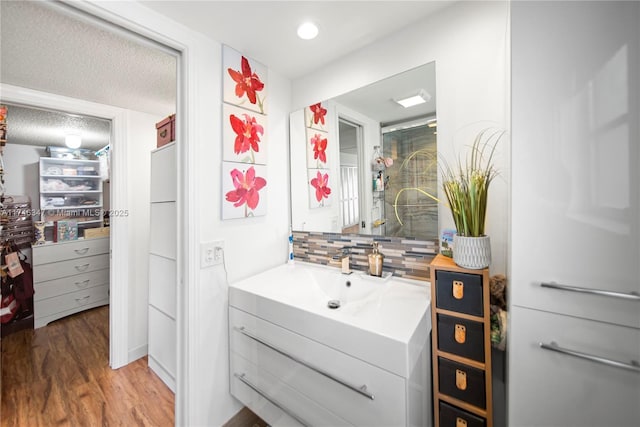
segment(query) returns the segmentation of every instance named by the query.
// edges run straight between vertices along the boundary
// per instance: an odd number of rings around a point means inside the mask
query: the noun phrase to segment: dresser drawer
[[[54,314],[71,310],[81,311],[87,306],[89,306],[99,301],[104,300],[108,301],[109,284],[105,284],[91,288],[61,295],[43,300],[34,301],[34,310],[37,317],[46,317]]]
[[[439,413],[440,427],[486,427],[486,420],[483,418],[446,403],[447,402],[439,401]]]
[[[483,323],[441,314],[437,314],[438,349],[450,353],[478,361],[483,363],[485,359],[484,336]]]
[[[483,306],[483,302],[482,275],[436,270],[436,307],[439,308],[482,317],[484,313]]]
[[[109,253],[110,241],[108,237],[107,238],[85,239],[69,242],[62,242],[54,244],[37,245],[33,246],[33,262],[34,266],[61,261],[70,260],[83,257]]]
[[[91,288],[100,285],[109,284],[109,269],[103,269],[94,271],[47,281],[38,282],[34,284],[35,292],[33,301],[37,301],[69,293]]]
[[[34,283],[52,280],[60,278],[109,268],[110,261],[108,253],[107,254],[99,255],[85,257],[64,261],[35,266],[33,270]]]
[[[406,425],[405,379],[302,336],[230,307],[231,341],[230,345],[232,355],[238,355],[256,366],[260,372],[267,372],[275,378],[308,397],[337,416],[355,425]],[[368,397],[353,389],[363,390],[372,396]],[[263,343],[244,334],[251,334]]]
[[[444,394],[458,399],[480,408],[485,408],[486,404],[485,371],[446,359],[442,357],[438,357],[438,379],[440,392]]]

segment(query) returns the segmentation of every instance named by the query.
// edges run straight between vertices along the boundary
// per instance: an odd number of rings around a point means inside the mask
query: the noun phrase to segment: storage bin
[[[440,392],[480,408],[486,408],[485,371],[478,369],[440,357],[438,358],[439,388]]]
[[[485,362],[485,353],[483,323],[445,315],[438,313],[438,348],[443,351],[471,359],[481,362]]]
[[[477,416],[440,400],[439,405],[439,413],[440,427],[486,427],[486,422],[484,418]]]
[[[436,270],[436,307],[439,308],[482,317],[484,313],[483,302],[482,275]]]
[[[173,114],[161,121],[156,124],[157,134],[157,148],[161,147],[175,140],[175,114]]]

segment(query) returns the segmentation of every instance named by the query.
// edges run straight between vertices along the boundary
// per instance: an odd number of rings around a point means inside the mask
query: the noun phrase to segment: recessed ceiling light
[[[305,22],[298,27],[297,33],[299,37],[305,40],[309,40],[315,38],[318,34],[318,27],[314,24],[310,22]]]
[[[399,104],[405,108],[411,107],[417,105],[428,102],[431,98],[430,94],[422,89],[416,94],[405,98],[394,100]]]
[[[66,146],[72,149],[80,148],[81,144],[81,136],[77,134],[66,134],[65,137],[65,142]]]

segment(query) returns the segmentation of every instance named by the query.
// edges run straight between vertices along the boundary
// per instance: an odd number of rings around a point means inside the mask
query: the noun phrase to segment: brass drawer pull
[[[464,325],[456,324],[455,327],[454,337],[456,342],[460,344],[464,344],[466,340],[466,328]]]
[[[456,427],[467,427],[467,421],[459,417],[456,417]]]
[[[467,376],[466,372],[462,371],[463,370],[456,369],[456,387],[461,390],[466,390],[467,388]]]

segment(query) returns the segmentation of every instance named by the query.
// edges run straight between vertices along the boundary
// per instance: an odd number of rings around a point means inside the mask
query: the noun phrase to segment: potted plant
[[[453,217],[456,228],[454,238],[453,258],[455,263],[462,267],[472,269],[481,269],[489,266],[491,262],[491,252],[489,236],[485,234],[485,223],[489,188],[491,183],[497,174],[493,162],[496,146],[504,134],[503,130],[484,129],[477,134],[464,162],[459,159],[456,166],[452,167],[446,161],[442,161],[442,186]]]

